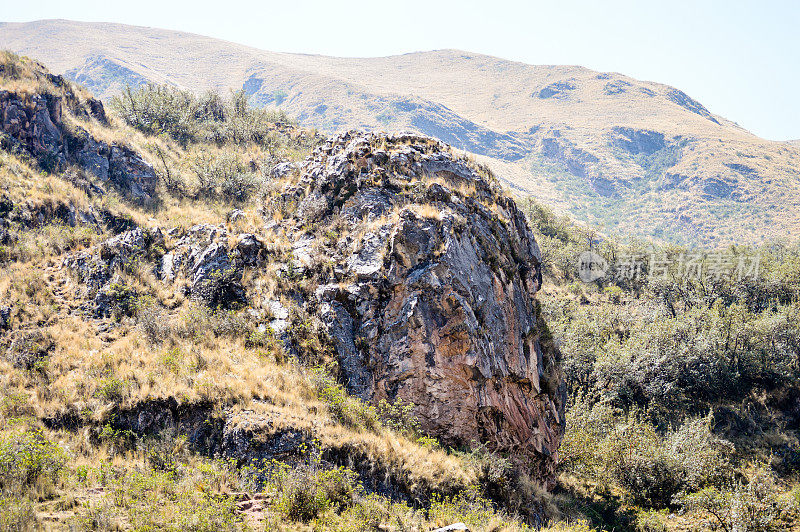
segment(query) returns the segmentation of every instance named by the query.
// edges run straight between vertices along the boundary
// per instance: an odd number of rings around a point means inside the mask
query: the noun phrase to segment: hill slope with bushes
[[[474,530],[695,530],[704,526],[733,530],[784,530],[798,528],[800,253],[795,245],[702,252],[671,246],[619,244],[527,200],[512,201],[488,168],[429,137],[350,133],[329,139],[300,127],[282,113],[251,108],[242,92],[225,97],[153,86],[125,92],[105,106],[85,91],[26,58],[1,55],[0,114],[0,517],[1,528],[219,530],[429,530],[459,522]],[[603,259],[605,275],[583,282],[580,256],[587,251]]]

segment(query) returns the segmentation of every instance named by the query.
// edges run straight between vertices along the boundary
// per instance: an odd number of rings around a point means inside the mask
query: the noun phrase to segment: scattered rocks
[[[108,239],[92,249],[71,254],[63,260],[62,265],[74,273],[82,285],[82,295],[91,301],[89,309],[91,314],[97,317],[103,317],[117,313],[121,310],[126,313],[125,305],[133,295],[116,274],[120,271],[131,268],[137,261],[146,261],[152,254],[154,249],[164,245],[164,235],[159,229],[149,230],[138,228]]]

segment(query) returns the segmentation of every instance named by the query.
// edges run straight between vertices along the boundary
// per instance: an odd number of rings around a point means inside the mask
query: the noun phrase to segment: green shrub
[[[169,470],[165,471],[146,470],[144,471],[130,471],[112,481],[110,497],[117,511],[122,511],[134,530],[161,530],[173,532],[190,530],[196,532],[229,531],[245,529],[242,517],[237,511],[235,498],[231,495],[212,493],[196,489],[196,485],[185,485],[176,471]]]
[[[392,430],[408,435],[412,437],[420,434],[420,424],[414,413],[415,404],[411,403],[406,403],[399,399],[391,404],[382,398],[377,407],[378,416],[383,425]]]
[[[61,447],[49,441],[40,430],[36,429],[17,430],[4,434],[0,440],[0,490],[7,493],[15,493],[27,487],[44,487],[53,485],[56,481],[67,460],[67,455]]]
[[[39,529],[40,525],[38,521],[32,501],[28,498],[8,497],[0,496],[0,530],[11,532],[25,532]]]
[[[104,400],[118,403],[122,401],[128,389],[128,384],[117,377],[111,376],[103,377],[99,380],[95,396]]]
[[[635,529],[639,532],[668,532],[669,529],[667,525],[668,520],[667,511],[665,510],[658,511],[654,510],[641,510],[636,513],[635,522]]]
[[[256,176],[239,158],[236,154],[226,151],[216,154],[201,152],[195,157],[192,163],[192,168],[197,178],[198,184],[198,194],[204,197],[212,199],[222,199],[234,202],[244,202],[258,189],[258,181]]]
[[[675,500],[687,510],[700,510],[711,514],[721,528],[729,532],[772,532],[786,529],[786,524],[781,518],[783,513],[789,510],[788,503],[778,495],[779,492],[771,473],[762,467],[746,483],[740,482],[727,489],[719,489],[715,487],[709,487],[688,495],[680,495]]]
[[[720,485],[731,480],[733,474],[730,459],[734,450],[730,443],[713,435],[710,428],[712,418],[710,414],[704,418],[690,419],[676,430],[662,435],[636,411],[625,416],[602,402],[592,406],[584,401],[578,401],[568,412],[568,423],[570,427],[562,444],[562,468],[585,477],[621,487],[634,501],[648,506],[660,508],[669,505],[679,491],[693,491],[708,485]]]
[[[322,468],[321,451],[318,445],[313,445],[306,450],[307,461],[292,468],[283,463],[274,463],[269,487],[275,494],[272,505],[272,511],[281,516],[293,521],[308,522],[324,514],[330,509],[340,512],[352,507],[357,497],[362,494],[363,489],[357,481],[356,473],[344,467]]]
[[[134,89],[128,87],[123,94],[112,99],[111,105],[128,124],[147,134],[155,135],[166,134],[184,145],[190,142],[212,142],[220,145],[229,142],[237,144],[258,143],[273,149],[277,142],[275,124],[289,122],[284,112],[249,108],[244,91],[234,92],[229,99],[224,99],[217,94],[208,92],[201,96],[169,86],[160,86],[151,84]]]
[[[429,520],[434,522],[449,523],[462,522],[472,529],[486,526],[489,522],[498,517],[498,513],[493,503],[480,495],[478,487],[474,486],[453,496],[445,497],[437,493],[433,495],[429,511]]]
[[[381,425],[376,408],[360,399],[349,395],[342,385],[329,375],[324,368],[316,368],[313,373],[313,381],[320,399],[327,404],[331,415],[339,422],[347,426],[357,428],[365,428],[369,430],[376,431]]]

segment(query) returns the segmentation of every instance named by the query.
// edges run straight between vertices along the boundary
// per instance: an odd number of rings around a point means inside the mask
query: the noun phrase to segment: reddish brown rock
[[[446,146],[427,138],[347,134],[331,140],[301,170],[300,182],[288,186],[285,195],[295,194],[299,219],[320,234],[338,227],[342,232],[335,244],[311,257],[308,265],[337,264],[317,289],[319,315],[333,338],[343,375],[351,392],[373,402],[385,400],[411,402],[424,430],[451,445],[486,444],[489,448],[507,454],[545,484],[551,483],[563,430],[565,391],[555,349],[549,342],[546,326],[540,318],[535,295],[541,284],[540,252],[523,215],[512,201],[473,164],[457,159]]]

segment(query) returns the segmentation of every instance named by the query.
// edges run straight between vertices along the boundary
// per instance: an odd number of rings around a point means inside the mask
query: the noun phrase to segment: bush
[[[67,459],[65,451],[57,445],[49,441],[39,429],[27,429],[17,430],[2,436],[0,440],[0,490],[9,493],[15,493],[25,488],[32,487],[44,487],[54,485]]]
[[[715,487],[708,487],[694,493],[677,497],[676,501],[689,511],[699,510],[709,513],[726,532],[772,532],[786,529],[786,525],[781,518],[782,514],[790,509],[787,501],[781,499],[771,474],[763,467],[758,469],[746,483],[738,483],[729,489],[721,490]]]
[[[665,452],[662,442],[652,426],[637,419],[635,415],[630,415],[626,421],[616,426],[608,435],[601,445],[600,452],[604,466],[603,473],[625,490],[634,501],[656,507],[663,507],[670,503],[672,498],[680,489],[682,472],[679,464],[674,457]]]
[[[407,435],[412,437],[420,435],[420,424],[414,413],[415,404],[411,403],[404,403],[400,398],[392,404],[383,399],[379,403],[377,409],[378,415],[383,425],[390,429]]]
[[[100,379],[98,385],[95,396],[106,401],[121,403],[127,391],[128,387],[127,383],[114,376],[108,376]]]
[[[145,298],[139,298],[135,313],[136,319],[140,329],[150,344],[159,344],[171,334],[172,332],[168,318],[160,305],[151,298],[147,297]]]
[[[499,517],[494,504],[480,495],[477,486],[467,489],[454,496],[445,497],[435,493],[432,497],[429,513],[429,519],[435,523],[448,524],[461,522],[471,528],[483,527]]]
[[[369,430],[376,431],[381,425],[376,408],[356,397],[350,396],[341,384],[337,383],[323,368],[316,368],[313,373],[313,381],[320,399],[327,404],[332,417],[340,423],[353,428],[365,428]]]
[[[342,467],[326,469],[322,467],[320,446],[316,444],[301,450],[307,454],[307,461],[291,469],[286,463],[273,463],[269,488],[276,493],[271,509],[277,514],[293,521],[308,522],[324,514],[330,509],[340,512],[352,507],[357,497],[362,494],[363,489],[357,481],[357,474],[349,469]]]
[[[191,164],[198,181],[198,194],[211,199],[223,199],[234,202],[244,202],[258,189],[258,182],[254,173],[248,169],[234,153],[224,151],[217,154],[203,152],[196,156]]]
[[[40,529],[32,501],[26,498],[8,497],[4,497],[0,496],[0,530],[11,532],[23,532]]]
[[[195,484],[187,485],[182,483],[179,475],[174,471],[131,471],[112,482],[110,495],[115,506],[126,513],[126,518],[133,530],[160,530],[174,532],[189,530],[195,532],[231,531],[244,529],[243,520],[237,511],[235,498],[231,495],[212,493],[199,489]]]
[[[653,425],[647,422],[636,412],[624,416],[603,403],[590,406],[581,400],[569,410],[567,423],[570,427],[562,444],[562,468],[589,478],[621,487],[636,502],[653,507],[662,508],[670,504],[679,491],[693,491],[707,485],[720,485],[733,477],[730,459],[734,447],[728,442],[715,437],[710,430],[711,414],[703,418],[689,420],[676,430],[665,434],[659,434]]]
[[[122,95],[112,98],[111,105],[128,124],[147,134],[155,135],[166,134],[184,145],[190,142],[213,142],[219,145],[230,142],[235,144],[258,143],[273,149],[277,142],[275,131],[276,124],[289,122],[284,113],[250,108],[243,91],[234,92],[229,99],[224,99],[215,93],[208,92],[201,96],[169,86],[160,86],[151,84],[134,89],[129,86]]]

